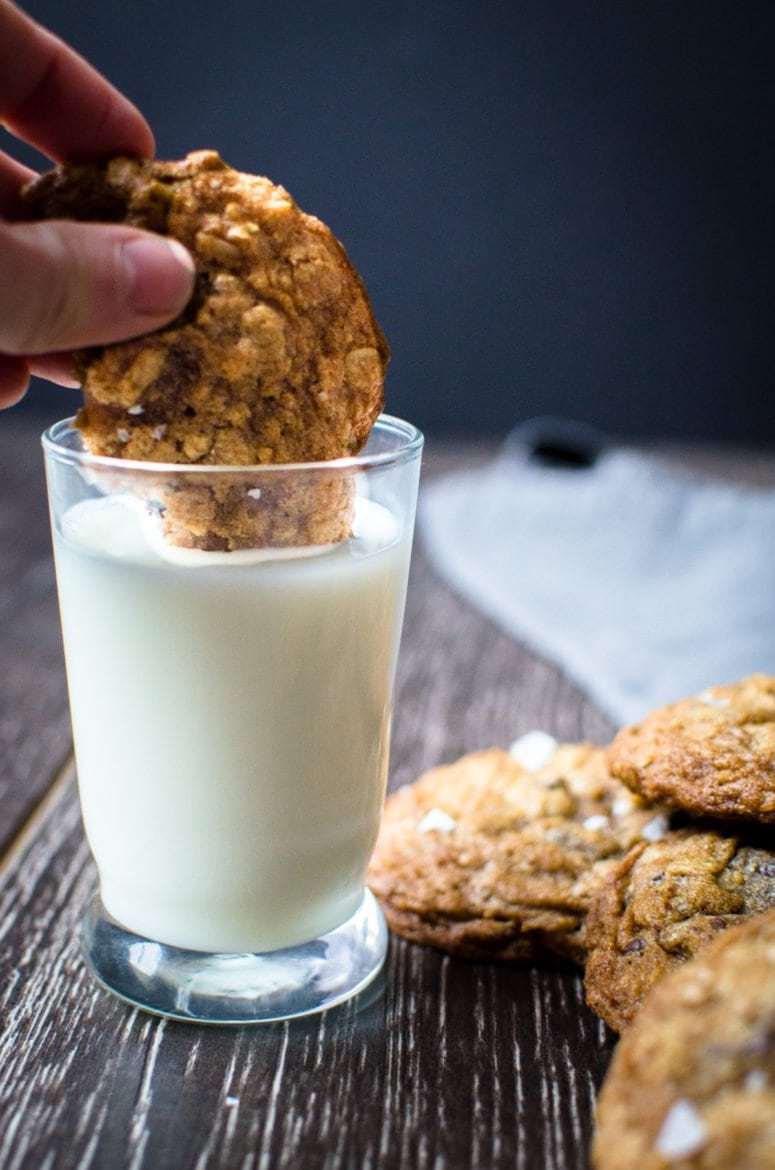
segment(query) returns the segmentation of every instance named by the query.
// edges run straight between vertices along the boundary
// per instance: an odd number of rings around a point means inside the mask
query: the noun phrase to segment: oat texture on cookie
[[[668,832],[657,841],[640,843],[612,869],[594,896],[587,921],[587,956],[585,984],[588,1005],[613,1029],[622,1033],[631,1023],[651,988],[669,971],[687,961],[727,929],[737,928],[753,915],[775,908],[775,843],[762,841],[763,833],[725,830],[696,825]]]
[[[775,912],[757,914],[716,939],[691,960],[665,976],[647,997],[639,1014],[618,1045],[598,1099],[596,1133],[593,1145],[593,1164],[596,1170],[745,1170],[775,1170]]]
[[[85,403],[77,421],[88,449],[96,455],[176,464],[245,466],[327,461],[359,453],[383,405],[383,383],[389,352],[361,279],[337,239],[321,221],[302,212],[287,192],[267,179],[234,171],[213,151],[196,151],[177,163],[116,158],[101,164],[64,164],[33,182],[24,194],[32,216],[126,223],[174,237],[186,246],[194,257],[197,275],[194,295],[183,313],[169,325],[149,335],[76,354]],[[292,522],[293,509],[302,504],[301,528],[312,531],[314,543],[343,538],[349,528],[349,493],[325,479],[317,506],[306,490],[303,502],[278,487],[278,498],[258,502],[233,489],[177,491],[166,503],[171,538],[194,547],[228,548],[275,542],[284,528],[286,542],[301,539]]]
[[[392,930],[405,937],[467,958],[524,959],[550,951],[583,963],[585,951],[585,918],[592,896],[608,870],[663,817],[609,775],[603,750],[588,744],[564,744],[537,760],[531,769],[506,750],[492,749],[464,756],[455,763],[433,769],[415,783],[390,795],[367,880],[381,903]]]
[[[775,823],[775,677],[759,673],[733,684],[709,687],[694,696],[652,712],[638,724],[621,730],[608,751],[611,771],[626,784],[649,799],[662,801],[697,816]]]

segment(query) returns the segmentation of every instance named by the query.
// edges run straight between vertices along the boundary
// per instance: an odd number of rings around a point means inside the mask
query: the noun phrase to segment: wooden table
[[[543,966],[510,967],[463,962],[393,938],[384,978],[362,1000],[305,1021],[251,1028],[205,1028],[158,1019],[131,1009],[94,986],[78,953],[78,920],[96,882],[78,811],[39,442],[40,420],[9,412],[0,417],[0,1010],[0,1170],[99,1170],[232,1167],[241,1170],[468,1170],[584,1170],[591,1131],[594,1100],[614,1039],[585,1007],[580,976],[570,968]],[[612,726],[568,679],[484,620],[437,579],[417,548],[412,571],[397,697],[391,787],[410,781],[427,767],[483,746],[505,743],[536,726],[563,739],[607,740]],[[488,452],[430,444],[425,476]],[[773,460],[759,462],[772,477]]]

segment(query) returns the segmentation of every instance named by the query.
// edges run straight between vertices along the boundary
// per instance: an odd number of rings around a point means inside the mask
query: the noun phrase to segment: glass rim
[[[381,413],[373,425],[372,432],[379,427],[395,434],[404,440],[392,450],[367,453],[363,451],[357,454],[329,460],[284,463],[230,464],[179,463],[131,459],[97,455],[65,445],[61,440],[65,434],[78,434],[74,416],[59,420],[44,431],[40,438],[45,452],[61,463],[95,469],[126,472],[131,471],[157,475],[269,475],[284,472],[304,472],[359,471],[405,463],[420,453],[424,444],[424,435],[415,425],[392,415]]]

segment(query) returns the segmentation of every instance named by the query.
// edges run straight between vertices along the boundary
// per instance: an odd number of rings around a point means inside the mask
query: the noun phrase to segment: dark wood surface
[[[302,1022],[236,1029],[206,1028],[164,1021],[130,1009],[93,985],[78,952],[78,920],[95,884],[95,872],[83,836],[76,795],[39,442],[39,422],[11,411],[0,418],[0,1046],[0,1170],[231,1168],[242,1170],[465,1170],[585,1170],[595,1095],[614,1041],[584,1005],[580,977],[568,967],[468,964],[393,938],[384,977],[361,1000]],[[612,726],[568,679],[475,613],[438,580],[417,548],[412,569],[398,688],[390,786],[411,781],[425,768],[540,726],[562,739],[607,740]],[[428,445],[425,476],[486,456],[485,450]]]

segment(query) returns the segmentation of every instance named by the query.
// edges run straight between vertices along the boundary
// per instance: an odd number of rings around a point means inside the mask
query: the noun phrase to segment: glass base
[[[97,896],[83,919],[81,939],[83,952],[99,983],[127,1003],[157,1015],[192,1022],[238,1025],[278,1021],[320,1012],[348,1000],[368,986],[382,968],[387,950],[387,931],[382,912],[368,889],[357,912],[343,924],[317,939],[295,947],[264,953],[217,954],[187,950],[148,940],[124,929],[107,912]]]

